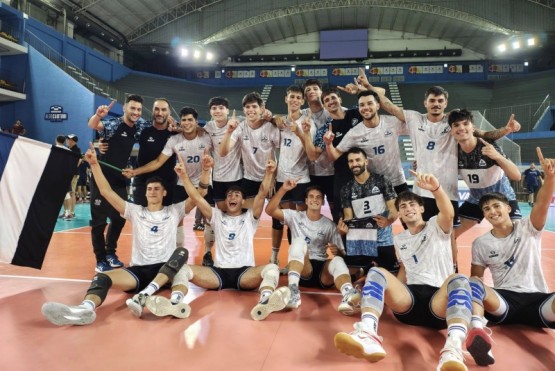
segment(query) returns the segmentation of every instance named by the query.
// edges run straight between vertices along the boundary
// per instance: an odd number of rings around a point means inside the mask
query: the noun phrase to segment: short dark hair
[[[180,111],[180,118],[187,115],[192,114],[196,121],[198,118],[198,113],[194,108],[190,107],[183,107]]]
[[[317,79],[308,79],[304,82],[303,87],[303,91],[305,90],[307,86],[317,85],[321,90],[322,89],[322,85],[320,81]]]
[[[323,188],[318,185],[311,185],[306,188],[305,194],[305,198],[307,198],[310,191],[314,190],[318,191],[323,197],[325,194]]]
[[[300,93],[304,95],[304,90],[298,85],[291,85],[287,88],[286,93],[287,96],[290,92]]]
[[[350,154],[362,154],[365,159],[367,159],[367,155],[365,151],[362,149],[358,147],[351,147],[347,152],[347,156]]]
[[[379,103],[380,103],[380,99],[378,94],[375,92],[371,90],[365,90],[358,93],[358,99],[362,98],[360,97],[373,96],[376,102]]]
[[[166,190],[167,189],[165,180],[162,177],[158,176],[152,176],[147,179],[145,183],[145,186],[147,186],[152,183],[160,183],[162,187]]]
[[[162,97],[157,97],[159,98],[155,98],[153,104],[158,101],[162,101],[167,103],[170,109],[171,109],[171,105],[170,101],[166,98]]]
[[[503,194],[498,192],[492,192],[486,194],[481,197],[479,201],[479,206],[481,210],[483,206],[483,205],[488,202],[494,200],[500,201],[508,205],[510,205],[508,198]]]
[[[448,113],[448,122],[451,127],[455,122],[463,121],[467,121],[466,120],[473,123],[474,118],[471,112],[465,109],[455,109]]]
[[[403,191],[397,195],[397,197],[395,201],[395,207],[398,212],[399,210],[399,206],[401,202],[413,201],[417,202],[419,206],[424,206],[424,203],[422,197],[410,191]]]
[[[225,196],[227,197],[227,195],[231,192],[240,192],[242,196],[243,199],[245,199],[245,194],[241,186],[237,185],[231,185],[230,188],[229,186],[225,192]]]
[[[144,103],[143,97],[139,95],[135,94],[131,94],[129,95],[128,95],[125,101],[125,103],[130,103],[128,102],[132,101],[138,102],[142,104]]]
[[[62,135],[58,135],[56,138],[56,142],[60,144],[63,144],[65,142],[66,138],[66,136]]]
[[[257,103],[260,107],[264,106],[264,102],[258,92],[252,92],[245,95],[242,100],[242,104],[243,108],[246,104],[253,103]]]
[[[324,90],[323,91],[321,97],[322,101],[326,96],[333,94],[335,94],[340,98],[341,98],[340,91],[336,87],[332,87]]]
[[[208,107],[210,108],[213,106],[217,106],[222,105],[226,107],[227,108],[229,108],[229,101],[226,99],[228,98],[220,97],[211,97],[208,103]]]
[[[431,95],[437,96],[444,95],[447,100],[448,98],[448,92],[443,87],[439,86],[433,86],[429,88],[428,88],[425,93],[425,99],[426,99]]]

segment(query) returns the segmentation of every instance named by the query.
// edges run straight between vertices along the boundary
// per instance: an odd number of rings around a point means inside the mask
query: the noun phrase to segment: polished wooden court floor
[[[242,371],[266,370],[432,370],[436,368],[439,352],[444,342],[445,332],[403,325],[397,322],[386,308],[378,333],[383,337],[387,358],[375,364],[342,355],[334,348],[333,337],[339,331],[350,331],[358,317],[346,317],[335,311],[341,297],[336,291],[302,290],[302,306],[297,310],[272,314],[265,321],[253,321],[249,314],[258,297],[257,292],[191,290],[186,299],[192,307],[192,315],[186,319],[159,318],[147,312],[141,320],[132,316],[124,302],[130,295],[112,290],[105,303],[98,309],[96,322],[89,326],[57,327],[45,320],[40,312],[43,302],[56,301],[71,304],[80,303],[94,273],[95,262],[90,241],[90,227],[66,229],[75,223],[59,227],[53,236],[42,271],[0,263],[0,370],[213,370]],[[489,370],[555,370],[555,334],[553,330],[527,328],[523,326],[493,327],[495,364]],[[552,229],[543,234],[543,268],[551,289],[555,289],[555,234]],[[257,263],[266,263],[270,255],[271,220],[263,216],[255,241]],[[469,273],[470,245],[473,239],[487,230],[488,226],[483,223],[459,238],[461,273]],[[190,262],[200,263],[203,251],[202,232],[192,232],[192,215],[186,218],[186,245],[190,252]],[[128,261],[130,254],[130,228],[128,224],[120,240],[118,252],[123,261]],[[470,370],[489,369],[476,366],[471,357],[467,355],[466,362]],[[287,242],[284,241],[279,260],[286,262]],[[554,222],[555,208],[551,208],[550,224]],[[284,276],[279,283],[287,284]],[[167,288],[162,294],[169,295]]]

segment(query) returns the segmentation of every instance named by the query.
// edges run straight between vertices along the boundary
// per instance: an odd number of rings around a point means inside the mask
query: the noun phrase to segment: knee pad
[[[344,261],[342,257],[336,256],[330,262],[328,266],[328,270],[331,275],[333,276],[334,280],[334,281],[339,277],[343,275],[347,275],[350,279],[349,270]]]
[[[459,319],[470,323],[472,312],[472,303],[471,290],[468,278],[463,275],[456,274],[449,279],[447,286],[448,303],[447,304],[446,318],[448,321],[452,319]]]
[[[189,255],[188,250],[182,247],[179,247],[174,251],[168,261],[160,268],[159,273],[165,274],[169,279],[172,282],[177,273],[187,261]]]
[[[188,284],[189,282],[193,277],[193,273],[189,265],[185,264],[184,264],[174,277],[172,283],[172,287],[178,286],[180,285],[184,286],[188,288]]]
[[[204,235],[205,244],[205,248],[212,248],[214,244],[215,240],[215,235],[213,230],[210,224],[205,224]]]
[[[483,307],[483,302],[485,298],[486,294],[485,288],[483,283],[479,278],[475,277],[470,277],[469,282],[471,290],[472,302],[473,302]]]
[[[305,254],[306,255],[308,247],[304,239],[300,237],[296,237],[292,242],[289,248],[288,262],[293,261],[297,261],[304,265]]]
[[[94,295],[99,297],[102,303],[105,299],[107,295],[108,291],[112,285],[112,281],[110,277],[103,273],[97,273],[94,277],[88,290],[87,291],[87,295]]]
[[[282,222],[278,219],[274,218],[272,218],[272,229],[279,230],[283,230],[284,226]]]
[[[383,311],[384,305],[384,294],[387,287],[387,280],[385,276],[379,268],[372,267],[368,272],[365,283],[362,290],[362,295],[361,308],[370,308],[376,310],[380,315]]]
[[[184,246],[184,228],[182,225],[177,227],[176,238],[176,248],[183,248]]]
[[[274,289],[277,287],[280,275],[279,267],[275,264],[268,264],[264,266],[264,267],[261,273],[262,281],[259,288],[268,287]]]

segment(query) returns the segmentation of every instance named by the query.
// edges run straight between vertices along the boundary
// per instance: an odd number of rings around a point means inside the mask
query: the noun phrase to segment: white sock
[[[367,312],[363,312],[362,314],[361,321],[365,326],[366,327],[372,330],[376,334],[377,334],[379,319],[374,314]]]
[[[272,293],[272,291],[270,290],[263,290],[260,294],[260,302],[262,303],[266,301]]]
[[[180,291],[173,291],[170,299],[171,303],[174,304],[180,303],[183,299],[185,295]]]
[[[288,274],[288,284],[291,285],[296,285],[298,286],[300,279],[300,274],[297,272],[293,271],[289,271]]]
[[[483,328],[483,322],[481,317],[473,315],[471,318],[470,328]]]
[[[150,282],[146,288],[140,292],[149,296],[153,295],[154,293],[158,291],[160,287],[159,286],[156,282],[152,281],[153,282]]]
[[[467,329],[466,325],[459,323],[448,325],[447,342],[452,344],[458,347],[458,348],[462,348],[462,344],[466,338],[467,333]]]
[[[350,283],[346,283],[342,285],[340,289],[342,295],[345,296],[353,287],[354,286]]]
[[[95,303],[93,301],[89,300],[84,300],[79,306],[83,308],[89,309],[94,311],[96,307]]]

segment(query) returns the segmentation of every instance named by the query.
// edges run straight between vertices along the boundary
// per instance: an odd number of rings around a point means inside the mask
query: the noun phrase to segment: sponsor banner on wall
[[[318,69],[297,69],[294,74],[298,77],[322,77],[327,76],[327,69],[325,68],[322,68]]]
[[[289,69],[286,70],[282,69],[276,69],[272,70],[266,69],[260,70],[259,77],[264,78],[278,78],[291,77],[291,70]]]

